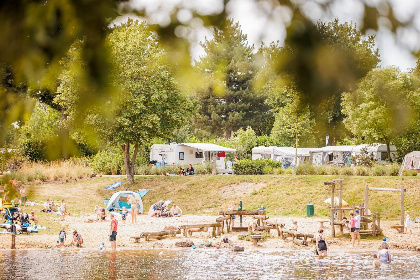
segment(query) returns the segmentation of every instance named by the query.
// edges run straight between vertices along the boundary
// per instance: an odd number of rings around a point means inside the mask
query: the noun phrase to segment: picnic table
[[[207,232],[208,228],[212,228],[212,237],[221,236],[221,232],[222,224],[220,223],[210,223],[208,224],[198,224],[186,225],[182,225],[178,228],[183,231],[183,235],[186,237],[190,236],[191,237],[193,232]]]
[[[154,237],[158,239],[161,239],[169,235],[170,236],[177,236],[175,235],[181,232],[177,229],[175,230],[166,230],[155,232],[143,232],[139,235],[141,236],[137,236],[129,237],[135,240],[133,241],[138,244],[141,239],[141,238],[145,238],[145,241],[149,241],[150,239],[150,237]]]

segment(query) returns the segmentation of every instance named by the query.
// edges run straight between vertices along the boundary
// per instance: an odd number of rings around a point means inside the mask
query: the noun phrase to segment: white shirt
[[[355,226],[355,228],[360,228],[360,225],[361,219],[360,215],[357,215],[354,217],[356,221]]]

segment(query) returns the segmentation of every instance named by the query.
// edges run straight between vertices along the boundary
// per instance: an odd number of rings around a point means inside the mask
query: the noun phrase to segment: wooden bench
[[[190,236],[191,237],[193,232],[207,232],[208,228],[212,228],[212,237],[221,236],[221,227],[222,227],[221,223],[212,223],[208,224],[204,224],[186,225],[182,225],[178,228],[183,231],[183,235],[186,237]]]
[[[404,226],[402,225],[394,225],[390,227],[393,228],[397,230],[399,234],[400,233],[403,233],[404,231]]]
[[[218,217],[216,220],[217,223],[221,223],[221,232],[224,232],[224,228],[226,223],[226,232],[229,232],[230,226],[230,216],[224,216],[222,217]]]
[[[180,233],[180,231],[178,230],[171,230],[167,231],[151,232],[144,232],[139,235],[141,236],[129,237],[135,240],[134,242],[137,243],[139,243],[141,239],[141,238],[145,238],[145,241],[150,241],[150,237],[154,237],[158,239],[161,239],[167,236],[177,236],[175,235]]]

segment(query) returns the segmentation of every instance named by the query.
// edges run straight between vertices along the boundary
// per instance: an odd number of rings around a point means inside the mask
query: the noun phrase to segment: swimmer
[[[373,269],[377,269],[380,268],[381,264],[378,258],[377,254],[374,254],[372,255],[373,259]]]

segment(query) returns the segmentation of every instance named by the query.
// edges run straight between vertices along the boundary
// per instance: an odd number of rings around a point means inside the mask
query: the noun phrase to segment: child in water
[[[124,207],[123,205],[121,213],[122,216],[122,220],[125,225],[127,214],[128,214],[128,210],[127,212],[125,205]]]
[[[372,255],[373,259],[373,269],[377,269],[380,268],[381,264],[378,258],[377,254],[374,254]]]

